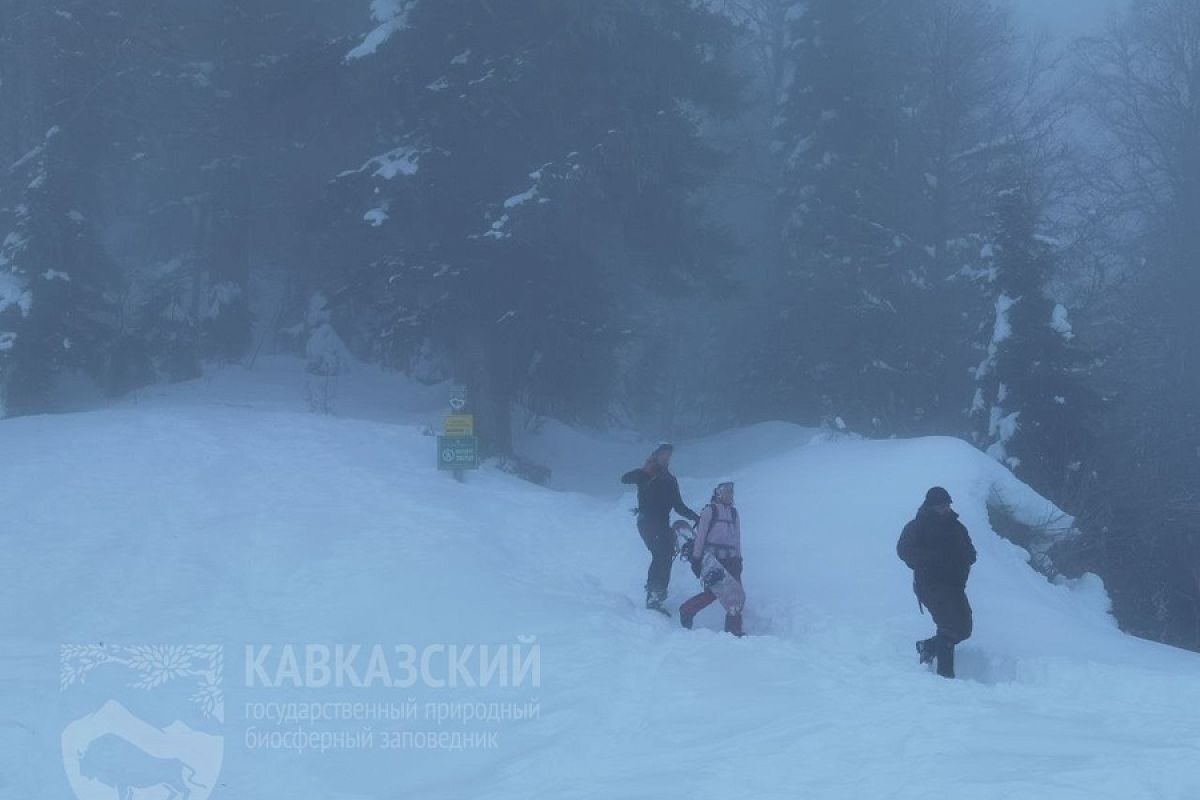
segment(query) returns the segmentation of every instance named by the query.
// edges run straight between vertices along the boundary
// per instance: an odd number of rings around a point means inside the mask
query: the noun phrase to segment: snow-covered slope
[[[230,400],[218,378],[135,407],[0,422],[0,754],[0,798],[70,798],[60,747],[70,692],[60,692],[59,643],[215,643],[225,646],[224,765],[213,798],[706,798],[711,797],[918,798],[1200,798],[1199,657],[1123,636],[1113,625],[1098,580],[1055,587],[1027,566],[1025,553],[989,530],[985,503],[997,497],[1034,522],[1056,511],[992,460],[953,440],[865,442],[777,424],[680,445],[675,461],[688,501],[700,505],[718,475],[736,477],[743,519],[751,637],[739,641],[719,633],[720,611],[708,609],[689,633],[639,607],[646,559],[615,472],[641,462],[645,447],[633,441],[603,440],[552,426],[526,443],[558,468],[559,489],[543,489],[487,468],[460,484],[433,470],[433,441],[420,431],[428,399],[380,377],[379,391],[409,392],[395,404],[362,402],[375,421],[318,416],[297,410],[303,396],[283,389],[262,399]],[[267,688],[247,680],[245,645],[503,645],[531,637],[541,649],[540,685],[475,688]],[[929,633],[893,549],[899,529],[933,482],[949,487],[981,554],[970,588],[978,634],[961,649],[959,682],[941,681],[913,663],[912,641]],[[247,747],[247,728],[295,730],[252,718],[257,703],[417,703],[537,703],[537,718],[456,722],[357,720],[315,725],[374,733],[374,747],[323,752]],[[496,733],[489,748],[383,750],[379,744],[391,730]],[[675,569],[672,604],[696,590],[690,572]]]

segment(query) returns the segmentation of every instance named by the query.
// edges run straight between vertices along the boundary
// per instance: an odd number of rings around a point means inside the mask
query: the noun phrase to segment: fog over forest
[[[520,448],[517,432],[544,419],[658,440],[683,440],[776,419],[872,439],[941,435],[967,440],[1075,517],[1076,535],[1051,541],[1035,526],[997,519],[1049,577],[1100,574],[1125,631],[1200,650],[1200,138],[1200,4],[1193,0],[808,0],[521,0],[217,0],[2,0],[0,25],[0,416],[12,418],[104,408],[154,388],[283,353],[306,360],[311,411],[337,416],[339,381],[351,363],[367,362],[432,385],[450,381],[467,386],[484,455],[512,472],[541,481],[548,466]]]
[[[1191,800],[1200,797],[1195,716],[1200,690],[1200,0],[0,0],[0,800],[462,799]]]

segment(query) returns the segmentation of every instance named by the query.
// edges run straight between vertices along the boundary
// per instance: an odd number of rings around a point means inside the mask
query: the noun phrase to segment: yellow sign
[[[474,416],[470,414],[460,414],[456,415],[449,415],[444,418],[443,432],[445,436],[452,437],[465,437],[474,435]]]

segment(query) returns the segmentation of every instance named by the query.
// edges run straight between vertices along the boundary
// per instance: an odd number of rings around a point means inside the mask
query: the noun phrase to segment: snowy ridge
[[[1200,796],[1194,709],[1200,701],[1199,657],[1124,636],[1114,626],[1098,579],[1054,586],[1027,566],[1028,554],[989,530],[986,504],[997,496],[1031,522],[1058,512],[989,457],[954,439],[869,442],[776,424],[680,444],[675,457],[686,501],[699,507],[719,475],[733,474],[744,519],[749,639],[720,635],[720,611],[708,609],[689,633],[639,608],[646,558],[615,470],[639,464],[648,446],[548,425],[526,443],[559,470],[565,491],[543,489],[487,468],[460,485],[433,470],[432,440],[420,429],[437,411],[423,391],[384,374],[360,373],[343,388],[343,409],[389,422],[305,414],[299,379],[284,361],[267,361],[260,398],[232,405],[225,393],[251,391],[236,370],[143,397],[135,408],[0,421],[0,505],[8,510],[0,566],[0,599],[11,611],[3,633],[0,798],[64,797],[55,702],[59,642],[219,642],[226,645],[231,679],[223,796],[317,798],[510,798],[927,797],[932,790],[954,798],[1186,798]],[[507,642],[534,634],[543,648],[539,719],[501,725],[498,749],[460,752],[296,754],[242,749],[240,704],[264,698],[239,687],[242,644],[261,642]],[[929,633],[893,549],[899,530],[932,482],[948,486],[981,554],[970,585],[978,632],[960,651],[961,682],[943,682],[916,666],[911,642]],[[394,689],[334,693],[274,688],[268,700],[388,701]],[[414,690],[415,700],[504,700],[490,690]],[[687,570],[675,569],[670,602],[673,607],[697,588]]]

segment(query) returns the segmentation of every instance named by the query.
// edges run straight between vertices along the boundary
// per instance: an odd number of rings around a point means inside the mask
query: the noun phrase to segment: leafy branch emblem
[[[60,689],[65,690],[78,683],[84,683],[88,675],[100,666],[113,664],[124,666],[136,674],[129,686],[147,691],[155,689],[173,681],[188,679],[196,679],[197,689],[189,698],[200,707],[205,716],[223,720],[223,693],[221,687],[223,671],[223,651],[220,645],[134,645],[63,645],[60,650],[61,664]]]

